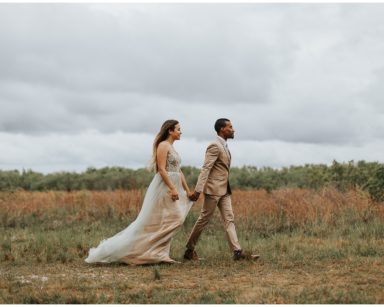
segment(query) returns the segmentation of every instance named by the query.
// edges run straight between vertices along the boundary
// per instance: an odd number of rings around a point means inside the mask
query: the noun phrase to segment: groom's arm
[[[217,145],[217,144],[214,143],[209,145],[206,151],[204,164],[201,171],[196,185],[195,190],[198,193],[202,193],[203,191],[209,175],[213,166],[219,155],[220,151]]]

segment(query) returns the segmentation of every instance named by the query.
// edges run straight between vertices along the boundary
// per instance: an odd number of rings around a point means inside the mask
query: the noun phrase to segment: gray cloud
[[[56,5],[51,4],[19,5],[4,5],[1,15],[15,16],[15,19],[3,18],[1,37],[7,50],[3,52],[3,77],[25,82],[46,84],[52,87],[64,87],[69,90],[86,91],[102,90],[141,93],[166,97],[184,101],[204,100],[205,103],[241,101],[256,102],[268,100],[268,89],[273,78],[277,75],[276,64],[270,54],[274,52],[274,45],[263,44],[263,38],[259,36],[259,29],[253,29],[251,24],[240,23],[241,13],[245,9],[235,10],[225,4],[217,13],[217,6],[151,5],[144,6],[126,5],[110,5],[108,11],[102,10],[102,6],[80,6],[76,4]],[[107,13],[112,10],[117,14]]]
[[[4,4],[0,5],[0,40],[2,44],[0,60],[0,130],[8,137],[22,135],[24,142],[47,150],[36,150],[35,161],[51,152],[45,145],[51,135],[69,142],[70,138],[79,138],[78,144],[89,144],[89,149],[84,148],[74,155],[54,152],[65,161],[73,160],[82,163],[96,161],[109,154],[99,148],[100,156],[87,160],[94,145],[83,141],[85,137],[98,138],[95,142],[103,144],[101,137],[126,142],[137,135],[146,135],[145,141],[152,142],[152,137],[165,119],[174,118],[181,120],[184,138],[203,151],[206,144],[214,136],[213,123],[219,117],[231,118],[236,130],[236,140],[245,152],[237,152],[243,161],[253,161],[249,153],[252,148],[259,151],[260,145],[275,151],[279,147],[292,155],[288,158],[270,155],[270,165],[284,164],[295,155],[304,162],[308,156],[330,161],[325,152],[350,160],[356,149],[364,158],[363,149],[370,158],[372,149],[380,148],[384,132],[383,116],[384,44],[383,4],[141,4]],[[124,149],[124,160],[119,155],[120,147],[116,142],[108,162],[131,160],[138,165],[145,162]],[[188,155],[188,162],[200,164]],[[304,153],[298,155],[297,147]]]

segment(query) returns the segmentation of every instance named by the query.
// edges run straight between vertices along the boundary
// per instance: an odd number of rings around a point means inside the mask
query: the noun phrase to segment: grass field
[[[90,265],[84,262],[88,249],[124,228],[137,216],[143,197],[143,191],[67,192],[28,192],[0,193],[0,221],[1,225],[0,246],[0,303],[43,303],[47,304],[84,303],[196,303],[255,303],[309,303],[384,303],[384,203],[373,203],[364,192],[358,190],[342,193],[329,188],[318,191],[293,189],[273,191],[234,191],[233,204],[238,234],[242,248],[261,254],[261,259],[255,262],[236,262],[232,260],[218,212],[202,236],[197,249],[199,255],[205,259],[197,263],[185,262],[173,265],[129,266],[120,264]],[[187,237],[198,215],[202,199],[193,208],[182,227],[173,240],[171,254],[174,259],[181,261]]]

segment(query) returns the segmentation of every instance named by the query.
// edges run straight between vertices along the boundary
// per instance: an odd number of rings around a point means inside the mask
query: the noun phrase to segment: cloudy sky
[[[87,167],[120,166],[135,168],[145,167],[150,158],[153,139],[164,119],[175,118],[181,122],[183,138],[174,145],[181,155],[184,165],[202,166],[206,146],[215,136],[213,125],[217,117],[231,118],[235,131],[235,139],[229,141],[234,166],[246,165],[279,167],[309,163],[331,163],[335,159],[340,162],[353,160],[384,161],[384,4],[337,4],[333,3],[311,4],[274,3],[220,4],[216,3],[96,4],[52,4],[20,4],[0,3],[0,169],[31,169],[42,172],[67,171],[84,171]]]

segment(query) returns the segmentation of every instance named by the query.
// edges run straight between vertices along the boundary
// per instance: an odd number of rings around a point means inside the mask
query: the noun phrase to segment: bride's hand
[[[173,189],[170,189],[170,192],[171,198],[174,202],[175,201],[179,199],[179,196],[177,190],[175,188],[171,188]]]

